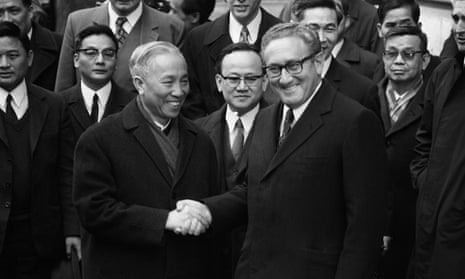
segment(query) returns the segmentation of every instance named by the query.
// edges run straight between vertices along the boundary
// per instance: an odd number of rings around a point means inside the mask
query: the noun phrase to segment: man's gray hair
[[[307,46],[310,52],[309,54],[313,54],[317,53],[321,51],[321,45],[318,37],[316,33],[312,31],[310,27],[304,24],[295,23],[291,22],[292,23],[284,23],[278,24],[270,28],[264,35],[262,39],[261,47],[262,57],[265,49],[271,41],[282,38],[287,37],[296,37],[302,39]]]
[[[179,55],[180,57],[184,57],[183,56],[179,49],[174,45],[168,42],[162,41],[154,41],[138,46],[133,52],[129,60],[129,67],[131,75],[133,78],[137,76],[141,78],[145,79],[148,73],[151,60],[155,58],[159,55],[170,53]]]

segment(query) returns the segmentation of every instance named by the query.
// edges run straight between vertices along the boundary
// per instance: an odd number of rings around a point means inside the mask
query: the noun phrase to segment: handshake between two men
[[[205,232],[209,227],[212,221],[212,217],[210,212],[207,206],[197,201],[191,200],[182,200],[177,202],[176,209],[169,212],[165,228],[174,232],[177,234],[186,235],[193,235],[197,236]]]

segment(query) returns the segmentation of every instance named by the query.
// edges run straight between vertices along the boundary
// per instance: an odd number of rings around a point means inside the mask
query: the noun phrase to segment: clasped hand
[[[169,213],[166,225],[166,229],[174,231],[176,234],[187,235],[193,235],[197,236],[206,231],[209,227],[211,223],[212,219],[211,214],[208,208],[203,204],[197,201],[191,200],[182,200],[177,202],[177,207]]]

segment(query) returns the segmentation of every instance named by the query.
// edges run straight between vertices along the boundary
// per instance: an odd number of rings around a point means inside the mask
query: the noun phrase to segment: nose
[[[102,52],[98,52],[96,59],[96,63],[102,64],[104,62],[104,58]]]
[[[322,43],[326,41],[326,36],[322,28],[321,27],[318,31],[318,35],[320,42],[321,43]]]
[[[405,63],[404,58],[403,58],[401,53],[397,53],[399,54],[394,58],[393,62],[396,64],[403,64]]]
[[[288,84],[293,81],[291,80],[293,79],[292,75],[289,74],[285,68],[284,67],[281,71],[281,75],[279,79],[279,83],[282,85],[284,85]]]
[[[1,55],[0,58],[0,67],[2,68],[6,68],[10,66],[8,59],[6,55]]]
[[[187,87],[180,82],[176,82],[173,88],[172,95],[175,96],[180,97],[184,95],[185,95],[188,90],[188,85]]]
[[[456,25],[456,32],[464,32],[465,30],[465,21],[461,18],[460,18]]]
[[[243,90],[248,90],[248,87],[246,83],[245,84],[245,79],[241,78],[237,87],[236,86],[237,90],[245,91]]]

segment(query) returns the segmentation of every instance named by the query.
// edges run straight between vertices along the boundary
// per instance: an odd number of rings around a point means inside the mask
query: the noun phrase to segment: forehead
[[[16,6],[25,7],[22,1],[23,0],[0,0],[0,7],[9,7]]]
[[[453,3],[453,7],[452,14],[455,15],[459,15],[457,14],[465,15],[465,1],[455,1],[454,5]]]
[[[222,63],[222,67],[223,71],[227,71],[233,68],[252,68],[260,70],[262,66],[262,62],[260,56],[255,52],[246,50],[242,51],[235,51],[224,56]]]
[[[305,9],[302,13],[302,18],[301,22],[306,23],[320,24],[337,23],[337,15],[335,10],[329,8],[323,7],[315,7],[317,8],[313,8]]]
[[[263,56],[265,64],[269,65],[274,63],[281,64],[285,63],[292,60],[296,60],[300,59],[309,54],[309,47],[307,46],[302,38],[295,36],[287,36],[270,41],[263,51]]]
[[[22,44],[19,39],[11,37],[6,37],[6,36],[4,37],[0,37],[0,51],[11,50],[11,49],[18,50],[24,50],[24,48],[22,45]]]
[[[402,35],[400,36],[395,36],[390,38],[386,40],[385,44],[385,48],[387,49],[391,48],[402,49],[409,49],[407,48],[415,49],[419,49],[421,44],[421,40],[418,36],[410,35]]]
[[[149,59],[149,71],[154,74],[159,76],[170,75],[174,73],[178,73],[181,75],[187,74],[187,65],[184,59],[181,55],[174,53],[160,53],[162,54],[157,54],[153,57]]]
[[[401,6],[403,7],[396,8],[388,11],[386,14],[384,21],[384,23],[389,22],[394,22],[409,19],[413,21],[412,15],[410,7],[406,6]]]
[[[85,37],[82,41],[82,46],[92,46],[104,48],[110,46],[115,48],[115,44],[111,38],[105,34],[95,34]]]

